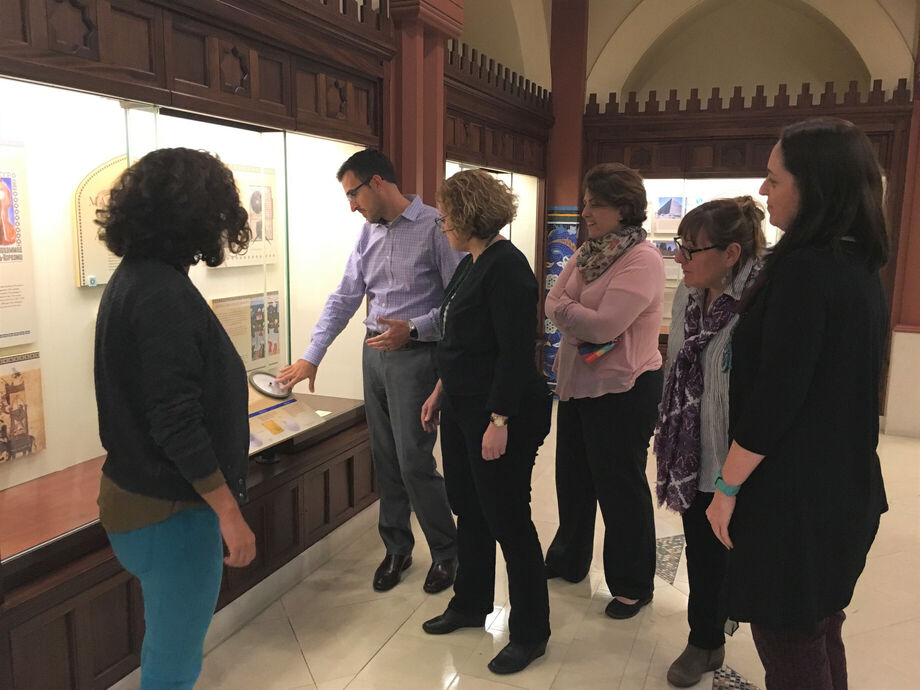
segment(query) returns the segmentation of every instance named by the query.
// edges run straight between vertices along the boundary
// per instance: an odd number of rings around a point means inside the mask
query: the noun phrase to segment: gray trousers
[[[456,528],[447,497],[443,478],[437,470],[432,451],[436,438],[436,432],[426,432],[420,424],[421,406],[434,389],[437,380],[435,362],[435,345],[423,345],[391,351],[379,351],[364,345],[362,357],[365,404],[374,465],[380,497],[379,516],[379,532],[389,554],[410,554],[415,543],[410,524],[410,511],[414,509],[429,546],[433,561],[455,558],[457,553]]]

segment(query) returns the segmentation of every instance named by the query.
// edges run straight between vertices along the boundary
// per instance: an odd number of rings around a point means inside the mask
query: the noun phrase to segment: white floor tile
[[[595,533],[595,558],[587,578],[575,585],[558,578],[549,581],[552,635],[546,654],[521,673],[498,677],[487,670],[487,663],[507,642],[508,595],[504,561],[497,550],[495,607],[482,629],[465,629],[443,636],[426,635],[420,624],[444,611],[453,592],[426,595],[421,588],[430,560],[423,535],[413,519],[416,546],[413,564],[397,587],[383,594],[372,591],[370,578],[385,553],[374,524],[336,544],[337,552],[290,591],[284,592],[248,625],[207,655],[198,688],[275,687],[289,690],[403,690],[407,689],[506,690],[513,688],[568,690],[609,688],[664,690],[668,666],[684,649],[688,632],[686,618],[688,585],[685,556],[681,558],[673,585],[656,577],[654,601],[631,620],[615,621],[603,614],[610,597],[604,578],[602,556],[604,525],[599,513]],[[884,436],[879,444],[890,505],[851,604],[844,628],[851,688],[919,688],[920,591],[915,583],[920,567],[920,441]],[[533,474],[532,515],[545,551],[558,525],[554,480],[554,442],[549,438],[542,448]],[[726,643],[726,664],[760,688],[764,688],[763,670],[747,625],[743,625]],[[658,538],[682,534],[680,516],[656,507],[655,519]],[[137,688],[136,673],[116,687]],[[650,455],[647,475],[654,487],[654,457]],[[710,689],[713,674],[706,674],[697,688]]]

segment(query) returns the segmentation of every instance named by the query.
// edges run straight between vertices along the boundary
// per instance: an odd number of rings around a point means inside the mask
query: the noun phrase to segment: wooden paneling
[[[228,0],[0,0],[0,75],[8,75],[281,129],[288,129],[380,146],[383,64],[396,49],[384,2],[379,13],[345,3],[291,3],[284,0],[255,0],[245,3]],[[311,32],[297,31],[297,27],[309,27]],[[360,37],[348,35],[349,27]]]
[[[28,42],[25,19],[27,10],[27,0],[12,0],[6,4],[0,4],[4,14],[2,23],[0,21],[0,41],[6,41],[24,43]]]
[[[380,83],[365,77],[309,60],[296,60],[294,77],[297,127],[300,131],[321,130],[334,132],[337,137],[371,145],[378,143],[382,120]]]
[[[452,47],[445,65],[445,94],[447,111],[445,121],[445,146],[447,158],[477,165],[542,177],[546,176],[546,145],[553,122],[550,93],[464,45]]]
[[[138,582],[121,569],[107,545],[58,567],[29,570],[39,575],[26,582],[19,578],[0,607],[0,687],[9,689],[108,687],[138,665],[143,631],[143,608]],[[367,426],[363,419],[363,409],[356,409],[319,434],[279,452],[277,464],[265,466],[253,464],[251,472],[251,501],[241,510],[257,538],[257,558],[245,569],[225,569],[217,607],[227,604],[376,500]],[[80,530],[58,541],[78,540]],[[38,548],[36,558],[52,546]]]

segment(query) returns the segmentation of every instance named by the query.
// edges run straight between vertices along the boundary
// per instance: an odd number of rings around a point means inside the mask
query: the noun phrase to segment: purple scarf
[[[701,446],[701,417],[700,408],[704,385],[701,360],[703,351],[713,336],[726,326],[735,314],[736,299],[724,293],[716,299],[705,318],[701,318],[701,305],[691,298],[686,306],[683,344],[671,366],[664,390],[655,432],[654,450],[658,457],[657,496],[659,505],[665,504],[680,514],[687,510],[695,496],[699,482]]]

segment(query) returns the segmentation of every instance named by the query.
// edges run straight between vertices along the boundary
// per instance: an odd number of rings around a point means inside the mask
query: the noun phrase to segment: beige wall
[[[787,83],[790,92],[797,94],[803,82],[810,82],[814,92],[827,81],[834,81],[838,92],[845,90],[850,80],[857,79],[865,95],[870,85],[868,70],[853,47],[836,27],[815,12],[802,8],[792,9],[768,0],[748,0],[743,3],[723,1],[706,3],[678,20],[653,43],[625,79],[619,100],[623,102],[630,91],[636,91],[642,104],[649,90],[656,90],[660,100],[665,100],[670,88],[677,88],[679,97],[684,100],[692,87],[698,88],[704,104],[713,86],[718,86],[723,96],[730,95],[734,86],[742,86],[748,103],[757,85],[762,84],[768,96],[775,94],[780,83]]]
[[[642,102],[649,87],[665,92],[674,87],[684,92],[694,85],[708,92],[712,86],[728,87],[763,83],[771,93],[770,83],[787,82],[791,87],[805,81],[814,82],[882,79],[884,88],[893,90],[898,78],[911,76],[917,41],[918,11],[916,0],[747,0],[740,2],[718,0],[591,0],[587,92],[597,93],[602,103],[610,91],[623,94],[636,89]]]

